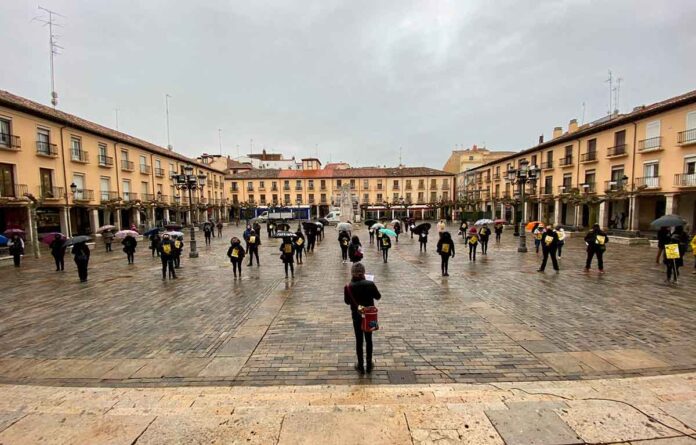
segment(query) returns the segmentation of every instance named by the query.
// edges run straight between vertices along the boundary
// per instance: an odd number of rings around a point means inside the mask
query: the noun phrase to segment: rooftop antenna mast
[[[608,72],[609,76],[607,80],[604,82],[608,82],[609,86],[609,102],[608,115],[610,115],[611,116],[613,108],[612,106],[613,86],[613,77],[612,72],[610,69]]]
[[[54,27],[60,27],[62,26],[56,23],[56,17],[64,17],[64,16],[56,12],[40,6],[39,5],[38,9],[47,13],[49,19],[37,17],[33,19],[42,23],[49,28],[50,65],[51,87],[51,103],[55,109],[58,103],[58,95],[56,91],[55,85],[54,56],[60,54],[60,50],[65,49],[61,46],[57,44],[57,39],[59,36],[54,33]]]
[[[402,147],[400,147],[399,150],[399,168],[402,164]]]
[[[583,101],[582,104],[582,112],[581,125],[584,125],[586,110],[586,102]]]
[[[173,148],[171,144],[170,135],[169,109],[169,98],[171,98],[170,94],[165,94],[165,100],[166,120],[167,142],[167,146],[169,150],[173,150]]]
[[[219,153],[222,157],[222,138],[221,140],[222,129],[218,129],[219,143]]]
[[[623,80],[623,78],[619,77],[616,80],[616,85],[614,88],[615,97],[614,98],[614,111],[617,115],[619,113],[620,105],[620,93],[621,83]]]
[[[117,108],[113,109],[115,110],[116,126],[116,130],[119,131],[119,109]]]

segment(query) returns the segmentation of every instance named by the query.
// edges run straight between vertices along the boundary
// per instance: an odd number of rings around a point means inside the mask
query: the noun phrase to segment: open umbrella
[[[107,231],[112,231],[116,229],[117,228],[113,225],[106,225],[99,227],[96,231],[97,233],[101,233]]]
[[[273,237],[276,238],[284,238],[288,237],[290,238],[297,237],[297,236],[294,232],[286,231],[277,231]]]
[[[494,224],[494,222],[493,220],[484,218],[485,219],[480,219],[476,221],[474,225],[479,225],[490,224]]]
[[[183,237],[184,235],[182,232],[178,231],[167,231],[163,233],[172,237]]]
[[[682,226],[686,224],[685,219],[679,215],[669,214],[670,215],[665,215],[651,222],[650,226],[657,227],[671,227]]]
[[[138,237],[139,233],[135,231],[131,230],[123,230],[116,232],[115,237],[120,239],[124,238],[128,236]]]
[[[281,232],[288,231],[289,231],[290,227],[291,226],[287,223],[283,222],[276,224],[276,230]]]
[[[327,219],[323,218],[319,218],[318,221],[322,223],[325,227],[326,226],[330,225],[330,223]]]
[[[352,231],[352,224],[351,224],[347,222],[342,222],[337,225],[337,229],[340,233],[340,231],[344,231],[348,232]]]
[[[166,224],[164,227],[168,230],[172,231],[176,231],[181,230],[183,226],[179,224]]]
[[[495,221],[494,219],[494,224],[506,224],[507,222],[506,220],[502,219],[496,219]]]
[[[9,239],[6,237],[2,235],[0,235],[0,245],[4,246],[5,245],[8,243]]]
[[[381,233],[385,234],[389,236],[396,237],[397,235],[395,232],[389,229],[384,228],[380,228],[382,229],[379,229]]]
[[[65,235],[59,232],[51,232],[42,235],[40,241],[45,244],[50,245],[54,240],[57,234],[58,235],[59,235],[61,240],[65,241],[67,238]]]
[[[11,228],[4,231],[4,235],[8,237],[11,237],[16,234],[22,237],[25,235],[25,231],[21,229],[17,228]]]
[[[161,229],[159,228],[153,228],[143,233],[144,236],[148,237],[155,234],[159,233]]]
[[[306,222],[302,222],[302,226],[305,232],[309,233],[313,233],[317,231],[319,228],[317,224],[319,223]]]
[[[383,229],[384,227],[384,225],[380,223],[375,223],[369,228],[372,230],[376,230]]]
[[[83,235],[80,235],[73,237],[65,241],[64,244],[65,247],[84,242],[90,241],[92,239],[88,236]]]
[[[367,219],[369,220],[365,220],[364,223],[368,228],[375,224],[377,221],[373,219]]]
[[[422,223],[412,229],[413,233],[418,234],[418,235],[423,232],[428,231],[429,231],[431,227],[431,223]]]
[[[397,224],[401,224],[401,221],[397,219],[393,219],[395,220],[392,220],[390,224],[392,225]]]
[[[531,231],[534,227],[536,225],[540,225],[538,226],[544,227],[544,226],[543,222],[539,221],[532,221],[528,223],[527,223],[525,228],[527,229],[525,230]]]

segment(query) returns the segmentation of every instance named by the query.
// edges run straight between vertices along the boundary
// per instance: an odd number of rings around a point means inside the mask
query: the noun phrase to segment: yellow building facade
[[[152,227],[165,221],[194,222],[207,218],[224,219],[228,215],[223,172],[164,148],[0,90],[0,232],[12,227],[23,228],[29,235],[32,219],[36,219],[39,234],[58,231],[67,235],[94,234],[99,226],[109,224],[125,229],[134,225],[140,229]],[[180,173],[185,165],[193,165],[196,174],[206,175],[206,185],[189,199],[188,193],[176,190],[171,174]]]
[[[696,90],[686,94],[647,106],[637,107],[630,113],[611,116],[579,127],[573,119],[566,130],[556,126],[553,138],[536,146],[473,169],[467,173],[457,195],[465,204],[510,220],[517,204],[524,213],[524,220],[541,220],[551,223],[587,227],[597,222],[604,228],[635,231],[648,230],[651,221],[665,214],[680,214],[693,229],[696,215]],[[519,203],[519,187],[507,180],[507,172],[525,163],[536,168],[537,180],[527,185],[525,203]]]

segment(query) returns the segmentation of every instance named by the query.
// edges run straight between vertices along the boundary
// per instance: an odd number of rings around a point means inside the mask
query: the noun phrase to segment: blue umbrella
[[[9,240],[8,239],[8,238],[2,235],[0,235],[0,245],[4,245],[3,246],[7,244]]]
[[[389,229],[383,228],[380,229],[380,233],[381,232],[387,235],[392,237],[396,237],[397,235],[395,232]]]
[[[160,232],[160,228],[153,228],[143,234],[144,236],[148,237],[152,235],[156,234]]]

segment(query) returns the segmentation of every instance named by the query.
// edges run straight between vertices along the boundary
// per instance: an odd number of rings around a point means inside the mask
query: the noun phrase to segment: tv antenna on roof
[[[606,81],[609,85],[609,102],[608,115],[610,115],[611,116],[613,108],[612,106],[613,86],[613,77],[612,72],[610,69],[608,72],[609,76],[607,80]]]
[[[51,103],[55,109],[58,103],[58,95],[55,86],[54,61],[54,56],[60,54],[60,50],[65,49],[57,43],[58,35],[54,33],[54,27],[60,27],[62,26],[56,23],[56,17],[66,17],[56,12],[39,6],[38,9],[47,13],[49,18],[40,17],[36,17],[31,21],[35,20],[49,27],[50,68],[51,84]]]
[[[614,111],[617,115],[619,113],[620,105],[620,93],[621,83],[624,79],[620,77],[618,77],[616,81],[616,85],[613,90],[615,94],[614,99]]]

